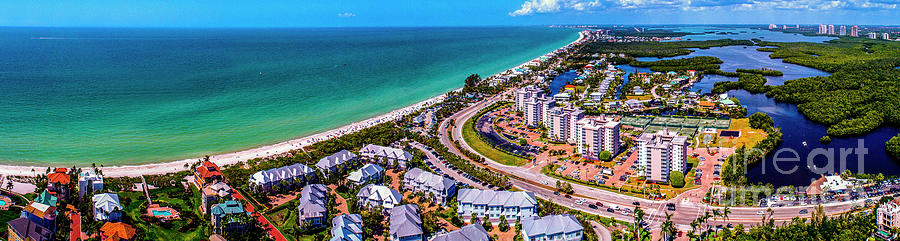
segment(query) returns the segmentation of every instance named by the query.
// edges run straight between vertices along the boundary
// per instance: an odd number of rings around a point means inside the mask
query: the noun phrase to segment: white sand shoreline
[[[442,94],[423,101],[371,118],[353,123],[334,129],[304,137],[290,140],[271,145],[267,145],[235,152],[214,155],[210,156],[210,160],[220,166],[242,162],[250,159],[271,156],[281,154],[307,146],[317,142],[341,136],[382,123],[396,120],[405,115],[427,107],[444,100],[447,94]],[[108,177],[120,177],[125,176],[134,177],[142,175],[151,175],[171,173],[185,170],[184,166],[196,162],[203,157],[169,162],[137,165],[110,166],[102,168],[103,174]],[[32,166],[0,165],[0,175],[8,176],[42,174],[48,166]],[[584,37],[579,31],[579,38],[561,48],[580,42]],[[531,61],[529,61],[511,68],[512,69],[519,68]],[[504,72],[493,75],[498,76]],[[452,91],[460,91],[460,88]]]

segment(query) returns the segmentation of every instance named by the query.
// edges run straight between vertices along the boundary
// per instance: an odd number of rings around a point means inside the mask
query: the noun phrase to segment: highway
[[[570,198],[554,194],[556,179],[545,175],[536,170],[520,167],[503,165],[483,156],[487,161],[487,165],[481,165],[492,170],[510,176],[510,180],[513,186],[519,189],[532,192],[539,197],[570,208],[630,222],[634,218],[619,211],[613,213],[607,212],[606,208],[614,205],[631,210],[636,206],[631,203],[638,202],[646,214],[644,220],[648,223],[650,230],[659,229],[660,224],[664,221],[666,212],[673,214],[672,221],[680,231],[691,231],[690,223],[698,217],[709,211],[716,209],[723,213],[724,207],[711,206],[703,203],[691,202],[679,197],[672,199],[681,201],[672,201],[675,205],[675,211],[668,211],[665,206],[669,201],[654,201],[617,193],[576,183],[571,183],[575,192]],[[468,160],[453,144],[453,140],[458,140],[461,147],[472,153],[480,154],[470,147],[462,137],[462,128],[467,121],[481,110],[500,100],[503,96],[514,90],[507,90],[470,106],[454,114],[440,123],[438,131],[441,143],[453,153]],[[723,218],[710,219],[708,223],[709,227],[713,227],[730,223],[734,225],[741,224],[747,227],[759,224],[763,216],[758,213],[766,213],[767,207],[731,207],[726,223]],[[789,221],[794,217],[809,217],[810,214],[800,214],[801,210],[807,209],[811,214],[815,209],[815,205],[787,207],[772,207],[773,213],[772,217],[778,223]],[[856,205],[862,206],[865,200],[855,200],[846,202],[823,204],[823,209],[827,215],[834,215],[850,211]],[[588,208],[588,204],[601,202],[604,206],[597,209]],[[452,129],[452,137],[447,135],[451,120],[455,125]],[[585,203],[577,205],[575,201],[580,198],[587,199]]]

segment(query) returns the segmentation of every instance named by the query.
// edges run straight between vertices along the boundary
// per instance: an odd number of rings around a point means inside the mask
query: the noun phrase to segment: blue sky
[[[859,0],[837,1],[803,0],[417,0],[303,0],[239,1],[221,0],[217,1],[199,0],[80,0],[44,0],[40,1],[7,1],[0,5],[0,26],[177,27],[323,27],[346,26],[461,26],[506,25],[583,24],[706,24],[710,23],[781,24],[785,23],[812,24],[824,23],[835,24],[900,24],[900,0]]]

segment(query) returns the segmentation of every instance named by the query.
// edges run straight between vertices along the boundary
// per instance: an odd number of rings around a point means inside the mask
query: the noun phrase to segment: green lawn
[[[124,214],[134,227],[144,231],[145,240],[163,240],[167,241],[182,240],[202,240],[207,238],[212,233],[208,232],[209,227],[209,219],[206,215],[202,215],[199,210],[200,198],[199,190],[192,187],[192,193],[187,193],[180,187],[164,188],[153,190],[150,193],[154,203],[173,208],[180,212],[181,219],[168,222],[169,223],[150,223],[140,218],[146,211],[146,200],[141,192],[122,192],[118,193],[124,205]]]
[[[462,131],[463,138],[467,144],[480,154],[486,157],[504,165],[515,166],[520,166],[525,164],[528,162],[526,159],[509,154],[494,148],[489,144],[483,141],[473,128],[475,120],[481,116],[477,115],[465,122]]]

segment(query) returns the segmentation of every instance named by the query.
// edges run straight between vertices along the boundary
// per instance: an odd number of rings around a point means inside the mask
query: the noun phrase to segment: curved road
[[[691,230],[690,223],[698,217],[711,210],[717,209],[721,212],[723,208],[685,200],[674,202],[676,211],[668,211],[665,206],[669,202],[649,200],[617,193],[576,183],[571,183],[575,191],[573,198],[568,198],[554,194],[555,186],[546,185],[555,183],[557,179],[544,175],[537,170],[520,167],[503,165],[483,156],[487,161],[487,165],[481,165],[489,169],[512,177],[510,181],[512,185],[522,190],[534,192],[536,196],[546,199],[567,207],[625,221],[633,221],[633,217],[629,214],[624,214],[618,211],[613,213],[607,212],[605,208],[615,205],[633,210],[633,202],[639,202],[640,206],[647,214],[644,219],[651,229],[658,229],[660,224],[664,221],[666,211],[673,214],[672,221],[679,230],[686,231]],[[470,152],[481,155],[469,146],[462,137],[462,125],[481,110],[502,99],[505,95],[514,90],[507,90],[463,109],[443,121],[439,127],[440,142],[452,152],[468,160],[456,147],[451,140],[458,140],[461,147]],[[758,224],[763,217],[758,212],[766,213],[767,207],[731,207],[727,222],[721,218],[711,219],[708,223],[709,227],[729,224],[743,224],[748,227]],[[801,210],[806,209],[810,212],[814,211],[815,205],[787,207],[772,207],[773,213],[772,217],[778,222],[788,222],[794,217],[808,217],[810,214],[800,214]],[[846,202],[823,204],[823,210],[829,215],[834,215],[850,211],[854,205],[863,205],[864,200],[855,200]],[[598,209],[590,209],[586,204],[600,202],[605,206]],[[455,124],[452,129],[451,137],[447,135],[451,119]],[[575,203],[575,199],[586,199],[585,203],[581,205]]]

